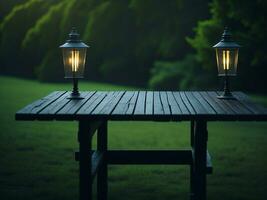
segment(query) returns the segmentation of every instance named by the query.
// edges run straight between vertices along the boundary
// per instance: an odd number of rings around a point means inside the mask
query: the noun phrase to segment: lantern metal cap
[[[77,31],[76,28],[73,27],[70,33],[69,34],[69,39],[65,42],[67,43],[65,43],[58,48],[88,48],[90,47],[81,41],[83,40],[80,40],[79,36],[80,36]]]
[[[213,48],[240,48],[241,46],[235,42],[234,41],[232,38],[232,35],[229,29],[227,28],[229,27],[225,27],[224,31],[222,35],[221,41],[214,45]]]

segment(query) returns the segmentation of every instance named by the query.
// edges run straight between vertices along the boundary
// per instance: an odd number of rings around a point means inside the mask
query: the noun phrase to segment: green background
[[[231,81],[234,88],[252,92],[263,93],[267,92],[266,66],[267,62],[266,50],[267,44],[266,36],[267,32],[267,1],[263,0],[252,1],[248,0],[182,0],[55,0],[0,0],[0,74],[18,76],[48,82],[59,82],[64,80],[61,52],[58,47],[65,42],[72,27],[76,27],[82,38],[90,47],[87,58],[87,65],[85,71],[85,78],[89,80],[158,89],[208,89],[221,88],[222,84],[218,81],[214,49],[211,47],[220,40],[224,27],[228,26],[232,31],[235,41],[241,45],[238,70],[238,76]]]
[[[78,164],[74,160],[74,151],[78,148],[77,135],[77,122],[29,122],[15,121],[15,111],[55,90],[71,90],[71,84],[64,79],[62,57],[59,46],[64,43],[71,28],[76,27],[85,43],[90,45],[87,56],[85,80],[80,83],[80,90],[133,90],[137,89],[178,90],[196,90],[221,89],[222,85],[217,76],[215,53],[212,46],[219,41],[225,25],[230,27],[236,42],[242,45],[240,52],[238,68],[238,76],[231,79],[231,89],[245,91],[254,101],[267,106],[266,88],[267,38],[267,1],[259,0],[137,0],[0,0],[0,199],[7,200],[54,200],[62,199],[69,200],[78,199]],[[209,126],[209,139],[208,148],[213,160],[214,173],[208,176],[208,199],[225,200],[265,200],[267,187],[266,122],[211,122]],[[185,166],[109,166],[109,199],[149,200],[170,199],[189,199],[189,168]],[[189,123],[121,122],[109,122],[109,149],[176,149],[189,147]]]

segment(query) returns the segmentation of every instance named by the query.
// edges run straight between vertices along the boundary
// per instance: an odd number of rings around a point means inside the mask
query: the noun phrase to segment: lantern
[[[238,53],[240,46],[232,40],[232,35],[226,26],[222,35],[221,41],[212,47],[215,48],[218,71],[218,76],[220,76],[224,77],[224,91],[222,95],[217,97],[219,98],[226,99],[235,99],[231,93],[229,87],[229,77],[234,76],[236,76],[238,59]]]
[[[74,27],[72,29],[69,35],[69,39],[67,40],[65,44],[61,45],[60,48],[62,49],[64,66],[65,78],[69,78],[73,79],[73,90],[70,97],[68,98],[75,99],[82,99],[78,90],[78,79],[83,78],[86,59],[86,51],[89,46],[88,46],[79,39],[79,35]]]

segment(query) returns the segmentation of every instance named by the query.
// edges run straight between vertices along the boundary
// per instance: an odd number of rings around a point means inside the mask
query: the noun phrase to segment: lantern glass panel
[[[226,49],[222,48],[217,48],[216,51],[216,56],[218,71],[218,75],[221,76],[227,76],[225,75],[232,76],[236,76],[238,59],[238,49],[236,48],[230,48]]]
[[[64,48],[62,49],[63,53],[63,60],[64,64],[65,78],[83,78],[84,73],[84,69],[86,56],[86,48]]]

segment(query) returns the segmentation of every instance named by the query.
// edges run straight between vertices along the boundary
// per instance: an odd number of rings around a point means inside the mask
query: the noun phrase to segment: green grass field
[[[14,120],[15,112],[27,104],[55,90],[71,90],[71,84],[43,84],[33,81],[4,77],[0,77],[0,131],[0,199],[5,200],[57,200],[61,199],[68,200],[78,199],[78,166],[74,159],[73,153],[77,148],[77,122],[41,122],[33,121],[23,122]],[[263,200],[267,199],[266,193],[267,189],[267,123],[245,122],[233,122],[223,123],[215,122],[209,124],[209,141],[208,145],[213,161],[214,173],[208,176],[208,199],[221,200]],[[109,166],[109,199],[116,200],[136,200],[189,199],[189,167],[185,166]],[[114,149],[175,149],[189,147],[189,123],[125,122],[109,122],[109,148]],[[80,83],[81,90],[112,90],[133,89],[125,87],[94,83],[84,83]],[[267,97],[257,96],[253,99],[267,104]]]

